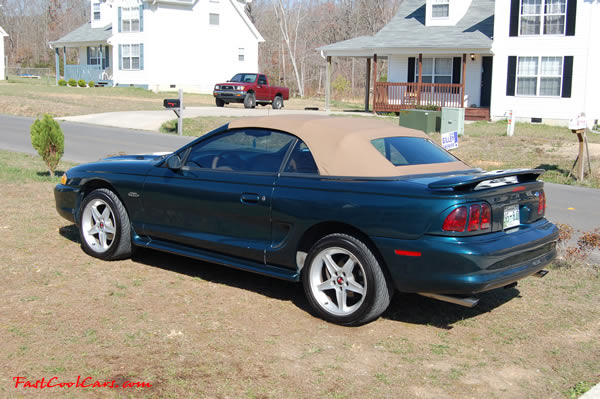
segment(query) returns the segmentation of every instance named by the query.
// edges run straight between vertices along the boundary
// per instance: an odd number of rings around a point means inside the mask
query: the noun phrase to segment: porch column
[[[66,70],[67,60],[66,47],[63,47],[63,68],[65,79],[66,77]]]
[[[365,112],[369,112],[370,95],[370,91],[371,69],[371,59],[367,58],[366,72],[365,93]]]
[[[377,91],[377,54],[374,54],[373,61],[373,89],[374,93],[373,98],[373,113],[376,113],[376,109]]]
[[[421,53],[420,52],[418,59],[418,76],[417,97],[417,105],[421,106],[421,100],[422,80],[422,62],[423,58]]]
[[[464,98],[466,93],[465,89],[466,85],[465,86],[466,76],[466,59],[467,55],[463,53],[462,60],[462,84],[461,103],[461,108],[464,108]]]
[[[55,59],[56,77],[56,84],[58,87],[58,83],[60,78],[60,62],[59,49],[57,46],[55,49]]]
[[[330,111],[331,95],[331,73],[332,61],[331,56],[327,56],[326,73],[326,87],[325,92],[326,90],[325,108],[328,113]]]

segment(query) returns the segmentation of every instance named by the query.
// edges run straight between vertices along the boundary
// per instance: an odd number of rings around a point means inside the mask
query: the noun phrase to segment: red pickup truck
[[[226,83],[220,83],[215,85],[213,94],[216,100],[217,107],[222,107],[226,104],[233,103],[243,103],[245,108],[254,108],[258,104],[263,105],[272,104],[273,109],[281,109],[284,105],[284,100],[289,100],[289,88],[284,87],[270,86],[266,75],[254,73],[238,73]]]

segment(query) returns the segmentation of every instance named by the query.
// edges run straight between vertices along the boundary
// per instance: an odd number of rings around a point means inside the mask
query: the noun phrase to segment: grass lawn
[[[175,92],[164,92],[156,93],[147,90],[134,88],[81,88],[61,87],[43,84],[37,80],[14,79],[6,81],[0,81],[0,112],[6,114],[37,117],[45,113],[49,113],[57,117],[121,111],[154,110],[163,109],[163,98],[175,98],[179,95]],[[214,97],[210,94],[195,94],[187,93],[183,96],[186,107],[209,106],[215,106]],[[294,99],[285,102],[286,109],[303,109],[307,107],[315,107],[324,108],[324,99],[316,98]],[[361,105],[357,103],[351,103],[333,102],[333,109],[360,109]],[[229,108],[243,105],[228,105]]]
[[[600,291],[599,269],[575,262],[569,267],[554,268],[544,279],[527,278],[516,288],[483,293],[478,307],[468,309],[413,295],[397,294],[389,310],[376,322],[357,328],[343,328],[311,316],[301,286],[176,256],[143,250],[131,260],[104,262],[85,255],[80,248],[77,228],[56,214],[52,189],[57,180],[44,176],[45,168],[37,158],[0,151],[0,242],[0,270],[4,279],[0,296],[0,350],[3,355],[0,389],[1,397],[115,397],[306,398],[394,398],[413,397],[436,398],[576,398],[599,381]],[[151,388],[123,389],[15,389],[13,377],[20,376],[32,381],[57,377],[57,382],[75,381],[79,375],[101,381],[141,381],[153,384]]]

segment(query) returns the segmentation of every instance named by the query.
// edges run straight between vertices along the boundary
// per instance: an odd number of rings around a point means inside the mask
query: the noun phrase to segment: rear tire
[[[115,193],[108,189],[95,189],[83,199],[80,209],[78,222],[82,248],[88,254],[94,257],[105,260],[116,260],[128,258],[132,255],[131,227],[128,215],[122,203]]]
[[[244,106],[246,109],[255,108],[256,104],[256,100],[254,94],[252,93],[247,93],[245,97],[244,98]]]
[[[281,96],[276,96],[273,101],[272,104],[272,108],[275,109],[279,110],[279,109],[283,108],[283,100]]]
[[[216,98],[216,106],[219,107],[224,107],[225,103],[222,99]]]
[[[378,318],[389,306],[393,292],[392,285],[388,283],[377,259],[366,245],[355,237],[343,234],[331,234],[318,241],[311,249],[302,270],[302,278],[306,297],[311,306],[320,317],[332,323],[349,326],[355,326],[365,324]]]

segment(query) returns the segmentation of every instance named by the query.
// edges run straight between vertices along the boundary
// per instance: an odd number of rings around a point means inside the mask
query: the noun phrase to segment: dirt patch
[[[580,381],[597,382],[600,353],[596,350],[600,307],[600,279],[591,272],[553,271],[544,279],[526,279],[515,289],[484,293],[477,308],[467,309],[414,295],[396,294],[389,310],[377,321],[358,328],[344,328],[324,322],[310,314],[301,286],[154,251],[142,251],[129,261],[101,262],[81,252],[76,228],[55,213],[51,183],[2,183],[0,202],[0,268],[4,280],[0,298],[0,346],[4,365],[0,374],[1,396],[88,397],[139,397],[283,398],[339,398],[368,397],[397,398],[530,397],[561,398],[566,390]],[[73,381],[79,374],[103,381],[144,381],[153,384],[152,388],[15,390],[13,376],[24,376],[32,380],[57,376],[60,381]]]

